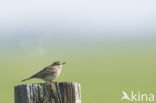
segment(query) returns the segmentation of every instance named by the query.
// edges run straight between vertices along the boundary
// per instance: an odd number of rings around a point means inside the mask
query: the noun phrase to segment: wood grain
[[[81,103],[81,99],[80,84],[73,82],[56,82],[52,83],[46,83],[30,84],[21,85],[15,86],[15,103]]]

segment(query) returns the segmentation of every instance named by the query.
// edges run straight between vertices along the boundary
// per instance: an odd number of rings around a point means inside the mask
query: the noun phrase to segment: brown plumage
[[[55,61],[57,62],[55,62],[52,64],[46,67],[39,72],[26,79],[22,80],[23,81],[24,81],[35,78],[41,79],[45,81],[52,81],[57,77],[60,75],[63,64],[65,64],[65,62]]]

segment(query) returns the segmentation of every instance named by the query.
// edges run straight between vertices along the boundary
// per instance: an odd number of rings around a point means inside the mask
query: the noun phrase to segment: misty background
[[[120,99],[122,95],[122,91],[130,92],[131,90],[149,93],[156,93],[155,89],[156,85],[155,81],[156,77],[155,73],[156,64],[155,66],[156,56],[156,1],[154,0],[87,0],[80,0],[76,1],[70,0],[28,0],[24,1],[18,0],[0,0],[0,72],[0,78],[1,82],[0,87],[0,92],[1,102],[13,102],[14,100],[13,90],[14,86],[27,83],[38,83],[43,81],[35,79],[22,83],[21,80],[37,72],[46,66],[57,60],[65,61],[68,65],[65,65],[62,73],[56,81],[71,81],[80,82],[82,89],[82,102],[89,103],[100,103],[104,102],[115,103],[113,102],[120,103]]]

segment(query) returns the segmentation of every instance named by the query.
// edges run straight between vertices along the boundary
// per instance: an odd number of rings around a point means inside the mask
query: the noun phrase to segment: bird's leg
[[[53,83],[55,81],[51,80],[50,79],[50,83]]]

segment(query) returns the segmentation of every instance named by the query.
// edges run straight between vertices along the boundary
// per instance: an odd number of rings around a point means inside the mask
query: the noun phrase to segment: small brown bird
[[[48,81],[53,82],[54,79],[60,75],[63,64],[67,64],[64,62],[57,61],[52,64],[44,68],[44,69],[37,73],[26,79],[22,80],[23,81],[24,81],[35,78],[41,79],[45,81]]]

